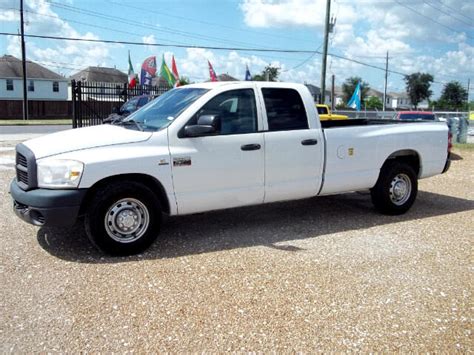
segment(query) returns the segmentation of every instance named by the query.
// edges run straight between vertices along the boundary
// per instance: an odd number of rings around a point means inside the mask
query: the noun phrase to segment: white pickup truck
[[[117,125],[103,125],[60,132],[27,141],[16,147],[16,176],[10,188],[16,214],[24,220],[38,226],[65,226],[74,224],[78,218],[83,217],[86,231],[92,242],[104,252],[116,255],[132,254],[142,251],[154,241],[159,232],[162,214],[181,215],[228,208],[370,189],[373,203],[377,209],[386,214],[402,214],[411,207],[417,195],[417,180],[445,172],[449,167],[448,127],[443,122],[418,122],[352,120],[320,122],[312,97],[304,85],[284,83],[252,82],[228,82],[189,85],[169,91],[142,108]]]

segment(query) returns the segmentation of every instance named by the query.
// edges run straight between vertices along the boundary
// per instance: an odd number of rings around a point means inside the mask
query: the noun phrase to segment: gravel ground
[[[421,181],[419,197],[414,207],[406,215],[395,217],[382,216],[373,211],[368,194],[352,194],[223,211],[169,219],[164,227],[161,239],[147,252],[139,256],[122,258],[103,257],[90,246],[80,226],[67,230],[37,228],[20,221],[12,212],[8,184],[14,173],[12,143],[0,147],[0,203],[2,240],[0,274],[0,353],[101,351],[105,352],[186,351],[265,351],[464,352],[474,352],[473,329],[473,293],[474,150],[457,150],[458,157],[447,174]]]

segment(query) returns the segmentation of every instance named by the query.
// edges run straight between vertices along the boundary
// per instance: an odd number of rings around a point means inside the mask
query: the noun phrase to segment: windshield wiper
[[[138,130],[143,131],[145,131],[144,130],[139,122],[135,121],[133,119],[131,120],[122,120],[115,123],[113,124],[126,127],[127,126],[135,126]]]

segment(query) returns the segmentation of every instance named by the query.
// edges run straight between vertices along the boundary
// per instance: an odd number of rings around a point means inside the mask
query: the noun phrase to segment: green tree
[[[365,102],[366,108],[369,109],[376,109],[380,110],[383,109],[383,104],[382,100],[378,97],[374,96],[370,96]]]
[[[466,89],[462,85],[462,84],[457,81],[452,81],[447,83],[444,87],[439,101],[442,102],[446,105],[445,109],[461,109],[466,107],[467,97],[468,99],[468,93]]]
[[[267,65],[263,71],[259,74],[254,75],[252,78],[253,81],[266,81],[266,75],[268,71],[269,82],[270,81],[277,81],[278,77],[280,73],[280,69],[276,67],[270,66],[272,65]]]
[[[343,98],[344,103],[347,104],[352,96],[356,87],[358,82],[362,83],[361,84],[361,106],[363,107],[368,92],[370,88],[370,87],[368,83],[363,81],[360,77],[351,77],[346,79],[344,83],[342,84]]]
[[[180,76],[179,79],[179,85],[182,86],[187,85],[191,83],[189,78],[185,76]]]
[[[417,108],[418,104],[425,99],[429,99],[432,94],[430,87],[434,79],[432,75],[427,73],[418,73],[420,72],[406,75],[404,79],[406,84],[406,89],[409,97],[413,105]]]

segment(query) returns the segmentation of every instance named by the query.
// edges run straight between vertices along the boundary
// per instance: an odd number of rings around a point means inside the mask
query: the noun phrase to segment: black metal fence
[[[104,119],[108,117],[110,114],[119,109],[122,104],[132,97],[142,95],[150,95],[156,97],[171,89],[169,87],[161,86],[137,86],[133,88],[129,88],[127,83],[100,83],[79,81],[71,80],[73,128],[97,125],[102,124]]]

